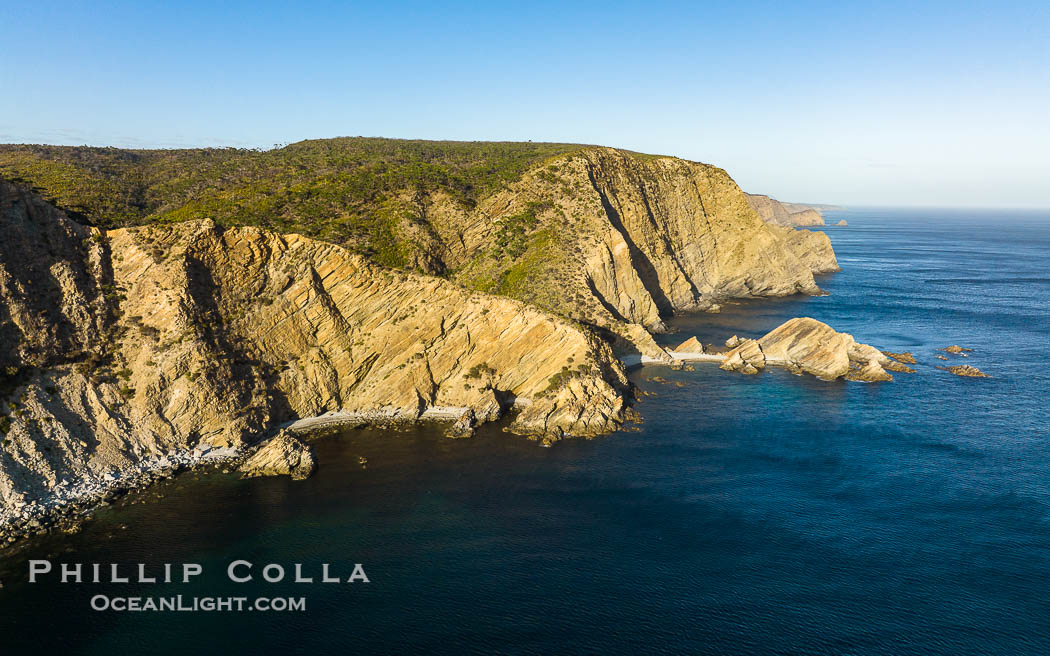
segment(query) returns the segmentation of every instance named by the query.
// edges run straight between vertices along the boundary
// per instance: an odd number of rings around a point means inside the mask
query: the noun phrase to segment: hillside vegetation
[[[158,150],[10,145],[0,147],[0,177],[21,182],[83,223],[107,229],[210,219],[220,228],[256,226],[284,234],[298,233],[342,246],[382,265],[444,277],[474,290],[511,297],[594,328],[626,347],[662,357],[646,331],[664,329],[663,319],[681,310],[716,309],[719,299],[819,292],[812,274],[838,269],[827,236],[764,224],[745,196],[725,170],[706,164],[603,147],[568,144],[487,142],[439,142],[360,138],[305,141],[269,151],[226,149]]]
[[[389,266],[405,266],[407,245],[398,225],[405,221],[425,226],[430,196],[441,193],[468,212],[484,197],[521,176],[524,171],[547,158],[581,149],[580,145],[564,144],[497,142],[447,142],[365,138],[340,138],[304,141],[269,151],[227,148],[156,150],[30,145],[0,145],[0,176],[31,185],[38,193],[82,221],[104,229],[208,217],[226,226],[254,225],[286,233],[299,233],[344,245]]]

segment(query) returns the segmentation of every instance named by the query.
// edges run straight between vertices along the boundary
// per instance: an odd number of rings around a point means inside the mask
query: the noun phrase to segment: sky
[[[636,2],[373,2],[65,2],[0,0],[0,142],[139,147],[229,146],[266,148],[303,139],[354,135],[459,140],[557,141],[607,145],[707,162],[722,167],[746,190],[792,201],[848,204],[1050,208],[1050,2]]]

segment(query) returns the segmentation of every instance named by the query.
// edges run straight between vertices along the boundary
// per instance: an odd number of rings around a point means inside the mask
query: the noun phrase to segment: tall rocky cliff
[[[626,383],[623,368],[606,343],[572,323],[510,299],[473,292],[444,280],[380,268],[337,246],[294,235],[278,235],[255,228],[220,229],[206,220],[103,232],[73,223],[61,212],[14,185],[0,182],[0,229],[6,237],[0,252],[0,294],[2,298],[0,360],[4,373],[3,447],[0,451],[0,498],[7,510],[59,488],[105,477],[147,459],[200,446],[241,446],[280,422],[336,411],[379,419],[414,419],[431,410],[467,413],[479,422],[495,419],[512,404],[522,408],[511,428],[521,433],[588,435],[612,430],[623,417]]]
[[[677,311],[711,308],[725,298],[817,292],[813,274],[838,270],[831,244],[823,233],[797,232],[763,222],[734,181],[721,169],[701,163],[600,147],[565,144],[520,144],[429,142],[365,139],[333,139],[303,142],[269,152],[217,150],[161,151],[47,147],[0,147],[0,172],[29,182],[50,198],[98,225],[146,224],[210,218],[220,225],[268,225],[280,232],[297,232],[338,243],[377,262],[450,278],[472,289],[514,298],[618,336],[617,346],[657,354],[645,330],[660,331],[665,319]]]
[[[472,287],[513,296],[585,323],[613,330],[642,351],[653,349],[643,330],[661,331],[664,319],[679,311],[708,309],[725,299],[820,292],[813,275],[839,270],[827,235],[770,225],[759,219],[734,181],[720,168],[674,158],[642,156],[609,148],[592,148],[552,159],[488,199],[466,216],[430,212],[438,236],[433,252],[458,281]]]

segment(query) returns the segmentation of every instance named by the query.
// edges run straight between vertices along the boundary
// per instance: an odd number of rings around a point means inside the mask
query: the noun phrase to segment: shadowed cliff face
[[[361,420],[415,419],[431,410],[469,411],[478,422],[496,419],[513,402],[522,408],[511,428],[522,433],[588,435],[609,431],[623,418],[626,377],[607,344],[572,324],[516,301],[469,291],[444,280],[380,268],[340,247],[295,235],[280,236],[257,228],[219,229],[209,220],[102,232],[82,227],[13,185],[0,182],[3,202],[0,284],[5,310],[0,358],[18,373],[5,380],[5,432],[0,458],[0,497],[8,510],[45,496],[64,481],[71,485],[132,467],[143,460],[203,445],[239,447],[281,422],[333,411],[356,413]]]

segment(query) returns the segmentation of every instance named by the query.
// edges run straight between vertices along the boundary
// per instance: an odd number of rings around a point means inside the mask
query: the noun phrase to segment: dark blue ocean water
[[[0,650],[4,653],[212,653],[272,653],[296,650],[357,653],[992,654],[1050,654],[1050,374],[1050,215],[1035,213],[873,210],[835,213],[851,226],[828,229],[844,271],[819,281],[831,296],[742,303],[715,315],[677,318],[670,344],[695,333],[706,341],[762,334],[792,316],[810,315],[882,348],[916,353],[919,371],[886,384],[826,382],[773,370],[751,378],[700,365],[692,373],[644,367],[633,374],[644,396],[642,431],[560,443],[547,450],[491,427],[471,440],[447,441],[431,430],[347,432],[315,443],[321,469],[309,481],[241,480],[220,474],[183,476],[101,512],[79,535],[46,537],[0,559]],[[191,585],[25,583],[26,561],[31,557],[70,562],[200,562],[206,571]],[[91,611],[88,599],[96,595],[306,596],[306,613],[120,613]],[[345,577],[355,562],[363,563],[371,584],[230,584],[224,565],[239,557],[257,563],[303,563],[312,574],[325,561]],[[976,349],[966,360],[994,376],[967,380],[936,369],[935,349],[956,343]]]

